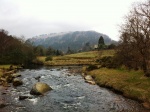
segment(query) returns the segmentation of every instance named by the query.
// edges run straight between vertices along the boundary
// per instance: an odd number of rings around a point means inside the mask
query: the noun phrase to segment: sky
[[[119,26],[124,20],[124,16],[128,13],[131,8],[132,4],[139,0],[0,0],[0,29],[4,29],[6,30],[12,35],[19,36],[17,37],[24,36],[26,39],[43,34],[56,33],[74,31],[87,31],[92,30],[108,35],[111,39],[116,40],[120,39],[119,38]]]

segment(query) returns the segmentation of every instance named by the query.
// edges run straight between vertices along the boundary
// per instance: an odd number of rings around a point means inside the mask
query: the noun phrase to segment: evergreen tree
[[[69,46],[66,54],[72,54],[73,52],[70,48]]]
[[[98,50],[103,49],[105,46],[104,40],[102,36],[100,36],[98,43]]]
[[[55,55],[55,51],[50,45],[47,49],[46,53],[47,57],[49,55]]]

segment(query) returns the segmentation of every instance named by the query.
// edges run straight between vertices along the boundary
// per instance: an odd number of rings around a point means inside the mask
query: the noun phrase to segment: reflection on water
[[[15,88],[10,88],[7,90],[1,88],[1,90],[6,91],[7,94],[5,94],[1,95],[1,97],[8,105],[5,107],[0,109],[0,112],[148,112],[138,103],[134,101],[127,99],[108,90],[97,86],[98,85],[91,85],[87,83],[85,83],[84,79],[81,77],[81,73],[77,72],[78,73],[74,73],[71,71],[79,71],[80,67],[73,68],[67,67],[42,67],[44,68],[32,69],[25,69],[19,73],[22,74],[22,79],[24,83],[22,86]],[[34,77],[41,76],[40,81],[46,83],[51,86],[53,90],[44,95],[38,96],[33,96],[29,94],[30,91],[32,87],[37,81]],[[29,98],[28,99],[19,101],[18,99],[21,95],[25,96],[29,96]]]

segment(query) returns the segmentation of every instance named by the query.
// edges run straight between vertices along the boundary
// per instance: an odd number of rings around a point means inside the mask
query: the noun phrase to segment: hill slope
[[[85,46],[86,43],[89,43],[90,47],[91,46],[97,45],[99,37],[102,36],[103,36],[105,43],[108,44],[115,42],[112,40],[106,35],[93,31],[76,31],[74,32],[69,32],[63,33],[65,32],[59,33],[54,33],[48,34],[37,36],[27,40],[28,41],[30,41],[34,45],[38,46],[36,45],[42,45],[46,47],[49,47],[50,46],[56,49],[61,50],[65,52],[67,51],[67,50],[69,46],[71,50],[77,51],[81,49]]]

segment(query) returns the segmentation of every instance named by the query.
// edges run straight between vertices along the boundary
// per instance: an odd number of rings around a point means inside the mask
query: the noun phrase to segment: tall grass
[[[37,57],[37,59],[46,65],[87,65],[94,64],[98,64],[96,61],[97,58],[99,58],[99,52],[100,52],[102,51],[92,51],[88,52],[84,52],[80,53],[72,54],[61,56],[53,56],[52,60],[51,61],[47,61],[46,63],[45,58],[47,57]],[[102,53],[102,56],[107,56],[105,55],[112,56],[114,54],[114,50],[104,50]]]
[[[150,103],[150,79],[144,76],[144,74],[142,70],[136,71],[132,70],[130,71],[122,69],[123,70],[117,69],[119,70],[115,69],[99,68],[101,69],[94,70],[88,73],[91,74],[93,76],[98,85],[107,87],[112,88],[123,93],[123,95],[124,95],[130,98],[138,100],[143,102],[147,102]]]

